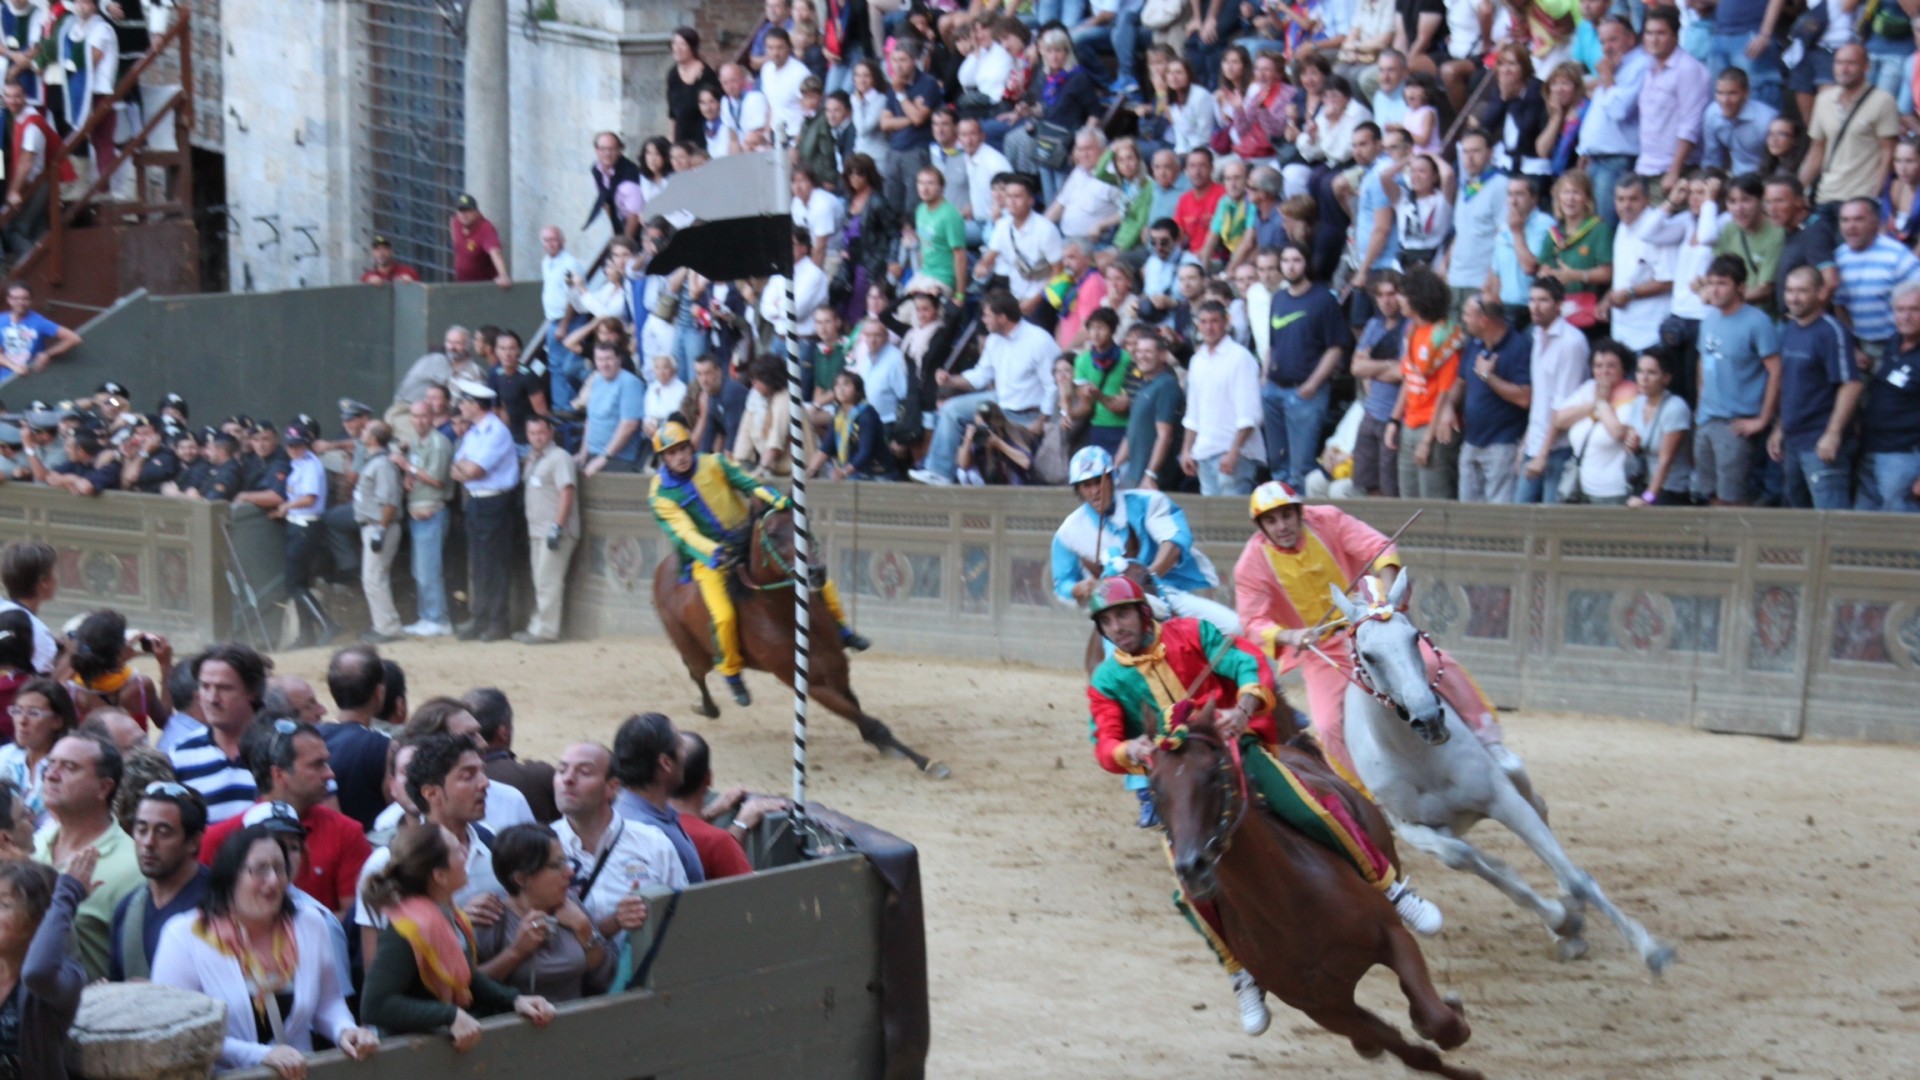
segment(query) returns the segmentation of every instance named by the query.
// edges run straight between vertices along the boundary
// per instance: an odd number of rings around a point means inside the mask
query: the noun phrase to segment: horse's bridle
[[[1221,755],[1209,784],[1222,792],[1222,810],[1214,829],[1202,848],[1209,869],[1230,849],[1232,838],[1245,818],[1251,802],[1244,766],[1236,741],[1201,732],[1195,732],[1185,725],[1180,725],[1156,741],[1156,745],[1162,752],[1176,752],[1181,750],[1189,739],[1210,745]],[[1168,828],[1162,820],[1162,830]]]
[[[780,579],[770,583],[755,582],[749,574],[748,560],[743,560],[740,566],[736,568],[736,575],[743,586],[755,591],[770,591],[793,587],[798,578],[797,571],[786,561],[760,524],[766,515],[756,515],[749,525],[750,534],[754,536],[763,554],[781,574]]]
[[[1403,721],[1409,719],[1408,711],[1403,703],[1376,687],[1361,660],[1357,640],[1357,633],[1362,623],[1380,617],[1369,614],[1368,618],[1353,622],[1348,626],[1349,652],[1353,659],[1352,667],[1346,672],[1349,681],[1398,714]],[[1436,658],[1436,670],[1428,687],[1437,694],[1445,673],[1444,656],[1427,631],[1415,627],[1416,641],[1423,642],[1433,651]],[[1321,653],[1322,658],[1332,664],[1331,660]]]

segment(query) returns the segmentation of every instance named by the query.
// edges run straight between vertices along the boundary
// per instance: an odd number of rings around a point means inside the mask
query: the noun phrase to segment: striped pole
[[[792,803],[795,813],[805,813],[807,777],[806,752],[808,704],[810,628],[810,576],[811,560],[805,480],[805,412],[800,403],[807,401],[798,354],[797,321],[797,293],[793,261],[788,258],[785,341],[790,413],[789,446],[796,579],[794,583],[795,616],[794,699]],[[784,133],[777,150],[779,191],[784,197],[789,190],[789,151]]]

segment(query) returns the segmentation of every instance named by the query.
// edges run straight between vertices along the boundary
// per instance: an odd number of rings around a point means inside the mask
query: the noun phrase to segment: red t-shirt
[[[502,248],[493,224],[482,216],[469,231],[456,214],[450,221],[453,246],[454,279],[458,282],[491,282],[498,276],[489,253]]]
[[[384,271],[376,267],[370,267],[363,272],[360,279],[361,283],[382,284],[389,284],[395,281],[421,281],[418,272],[408,265],[394,262]],[[490,260],[486,260],[490,268]],[[489,281],[493,275],[489,274]]]
[[[352,901],[363,864],[371,854],[371,847],[358,823],[340,812],[322,805],[312,808],[301,820],[307,832],[303,868],[294,885],[335,911]],[[200,861],[210,866],[223,841],[242,827],[243,814],[207,827],[201,846]]]
[[[1202,249],[1210,232],[1217,206],[1225,191],[1224,185],[1215,183],[1209,185],[1204,194],[1191,189],[1177,200],[1174,216],[1175,221],[1182,230],[1191,251],[1197,254]]]
[[[695,847],[708,881],[749,874],[754,871],[739,842],[729,833],[693,815],[682,813],[679,821]]]

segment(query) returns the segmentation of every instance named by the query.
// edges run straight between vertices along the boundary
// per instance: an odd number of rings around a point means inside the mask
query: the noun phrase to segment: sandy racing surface
[[[1611,927],[1589,917],[1590,958],[1565,966],[1553,960],[1546,930],[1483,883],[1409,853],[1406,869],[1447,914],[1447,930],[1424,946],[1439,989],[1463,995],[1475,1035],[1451,1060],[1498,1077],[1888,1077],[1920,1074],[1920,748],[1782,743],[1590,717],[1507,715],[1506,730],[1550,804],[1558,835],[1618,903],[1679,949],[1679,963],[1655,984]],[[1393,1061],[1369,1062],[1278,1003],[1273,1028],[1258,1040],[1242,1035],[1227,980],[1167,901],[1172,882],[1155,836],[1133,828],[1134,800],[1091,761],[1080,678],[1065,672],[868,654],[855,660],[855,691],[905,742],[952,765],[953,780],[925,781],[903,762],[877,760],[843,720],[817,712],[810,745],[814,798],[913,840],[920,848],[926,891],[934,1038],[929,1074],[936,1078],[1315,1077],[1411,1076]],[[521,756],[551,756],[578,737],[609,741],[619,718],[654,708],[710,737],[719,784],[788,792],[791,695],[763,674],[748,674],[756,705],[695,721],[692,686],[663,638],[550,646],[406,644],[387,648],[407,669],[414,702],[491,683],[513,698]],[[1551,880],[1515,839],[1493,827],[1472,837],[1544,889]],[[1362,984],[1362,1001],[1407,1031],[1404,1001],[1383,969]],[[325,653],[284,653],[281,670],[322,680]]]

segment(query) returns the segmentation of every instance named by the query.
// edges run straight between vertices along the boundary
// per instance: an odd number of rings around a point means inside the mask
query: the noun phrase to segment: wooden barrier
[[[1367,499],[1342,506],[1390,534],[1418,508],[1426,511],[1401,544],[1415,584],[1414,617],[1467,664],[1502,706],[1647,717],[1711,730],[1785,737],[1920,741],[1920,716],[1913,704],[1920,668],[1920,522],[1904,515],[1809,512],[1496,506]],[[1076,500],[1066,489],[979,489],[843,483],[819,485],[815,534],[855,622],[885,650],[1078,667],[1086,644],[1086,619],[1053,598],[1049,568],[1050,536]],[[602,475],[586,485],[586,535],[570,580],[569,627],[577,635],[660,632],[650,604],[651,572],[667,549],[645,505],[646,480]],[[1230,602],[1232,567],[1252,529],[1243,499],[1181,497],[1196,536],[1224,579],[1220,598]]]
[[[475,1050],[459,1055],[443,1035],[388,1038],[370,1060],[353,1063],[335,1050],[309,1058],[309,1080],[397,1080],[477,1078],[558,1078],[564,1080],[731,1080],[750,1077],[814,1080],[920,1075],[924,1059],[888,1062],[882,1029],[880,922],[887,888],[866,857],[851,853],[690,888],[678,898],[645,989],[563,1005],[547,1030],[537,1030],[513,1015],[483,1020],[486,1033]],[[260,1069],[234,1074],[240,1080],[273,1080],[275,1073]],[[665,897],[655,895],[655,911],[664,911]]]

